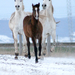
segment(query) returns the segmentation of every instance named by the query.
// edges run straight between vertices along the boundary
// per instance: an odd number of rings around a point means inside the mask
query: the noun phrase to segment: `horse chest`
[[[23,21],[22,17],[20,18],[16,18],[15,21],[15,27],[14,27],[16,31],[17,32],[21,34],[23,33]]]
[[[33,27],[32,32],[33,37],[37,38],[36,39],[40,38],[41,32],[40,34],[40,29],[37,25],[37,27]]]

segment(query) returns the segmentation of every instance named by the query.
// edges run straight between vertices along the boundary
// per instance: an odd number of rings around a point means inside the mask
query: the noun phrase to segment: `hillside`
[[[64,42],[66,40],[68,42],[69,39],[69,28],[68,28],[68,19],[67,18],[55,18],[56,23],[57,21],[60,21],[60,23],[59,24],[57,24],[57,28],[56,28],[56,35],[58,35],[59,42]],[[0,20],[0,42],[2,42],[2,39],[4,43],[7,40],[7,44],[8,42],[12,42],[13,41],[12,34],[11,30],[9,29],[9,26],[8,23],[9,23],[9,20]],[[73,19],[73,32],[75,32],[75,25],[74,24],[75,24],[75,17],[72,18]],[[65,40],[61,41],[62,39],[66,38]],[[66,40],[66,39],[68,39],[68,40]],[[60,39],[60,38],[62,38]],[[5,41],[4,40],[5,40]]]

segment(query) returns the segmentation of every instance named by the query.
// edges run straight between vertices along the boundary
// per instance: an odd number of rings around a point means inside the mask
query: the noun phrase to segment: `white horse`
[[[23,21],[24,17],[28,15],[29,14],[30,15],[32,13],[28,13],[24,12],[24,9],[23,0],[14,0],[15,2],[15,8],[16,10],[15,11],[11,16],[9,23],[9,27],[11,30],[13,34],[14,41],[15,51],[15,57],[16,59],[19,53],[18,52],[18,48],[17,44],[18,40],[17,36],[18,34],[22,34],[23,36],[23,51],[26,53],[28,52],[26,52],[27,50],[27,45],[25,44],[27,44],[25,36],[23,30]],[[26,55],[26,54],[25,54],[25,55]]]
[[[50,0],[43,0],[43,4],[42,5],[43,9],[40,13],[41,16],[41,14],[46,16],[42,18],[40,18],[40,20],[43,26],[43,30],[42,41],[42,48],[43,54],[46,54],[47,50],[46,52],[46,47],[45,42],[47,38],[47,37],[51,35],[53,40],[53,45],[51,49],[52,52],[55,48],[55,44],[56,32],[56,24],[60,22],[55,22],[53,15],[53,10],[52,1]]]

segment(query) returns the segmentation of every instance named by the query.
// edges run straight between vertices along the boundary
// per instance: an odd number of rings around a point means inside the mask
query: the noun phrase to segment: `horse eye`
[[[51,0],[49,0],[49,1],[50,1]]]
[[[15,0],[14,0],[15,2],[17,1]]]

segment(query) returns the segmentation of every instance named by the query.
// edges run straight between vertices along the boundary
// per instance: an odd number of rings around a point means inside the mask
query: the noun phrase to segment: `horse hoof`
[[[38,63],[38,57],[35,61],[35,63]]]
[[[16,59],[18,59],[17,55],[15,58]]]
[[[38,56],[38,59],[41,59],[41,56]]]
[[[43,60],[44,60],[44,57],[42,56],[38,56],[38,59]]]
[[[15,56],[18,56],[19,54],[20,53],[15,53]]]
[[[28,56],[29,60],[31,57],[32,56]]]
[[[53,52],[51,49],[50,52]]]
[[[51,49],[50,52],[53,52],[55,50]]]
[[[28,55],[23,55],[26,57],[28,57]]]
[[[47,54],[43,53],[44,56]]]
[[[34,62],[37,63],[38,63],[38,61]]]
[[[18,58],[17,56],[20,54],[16,53],[15,54],[15,59],[19,59]]]

